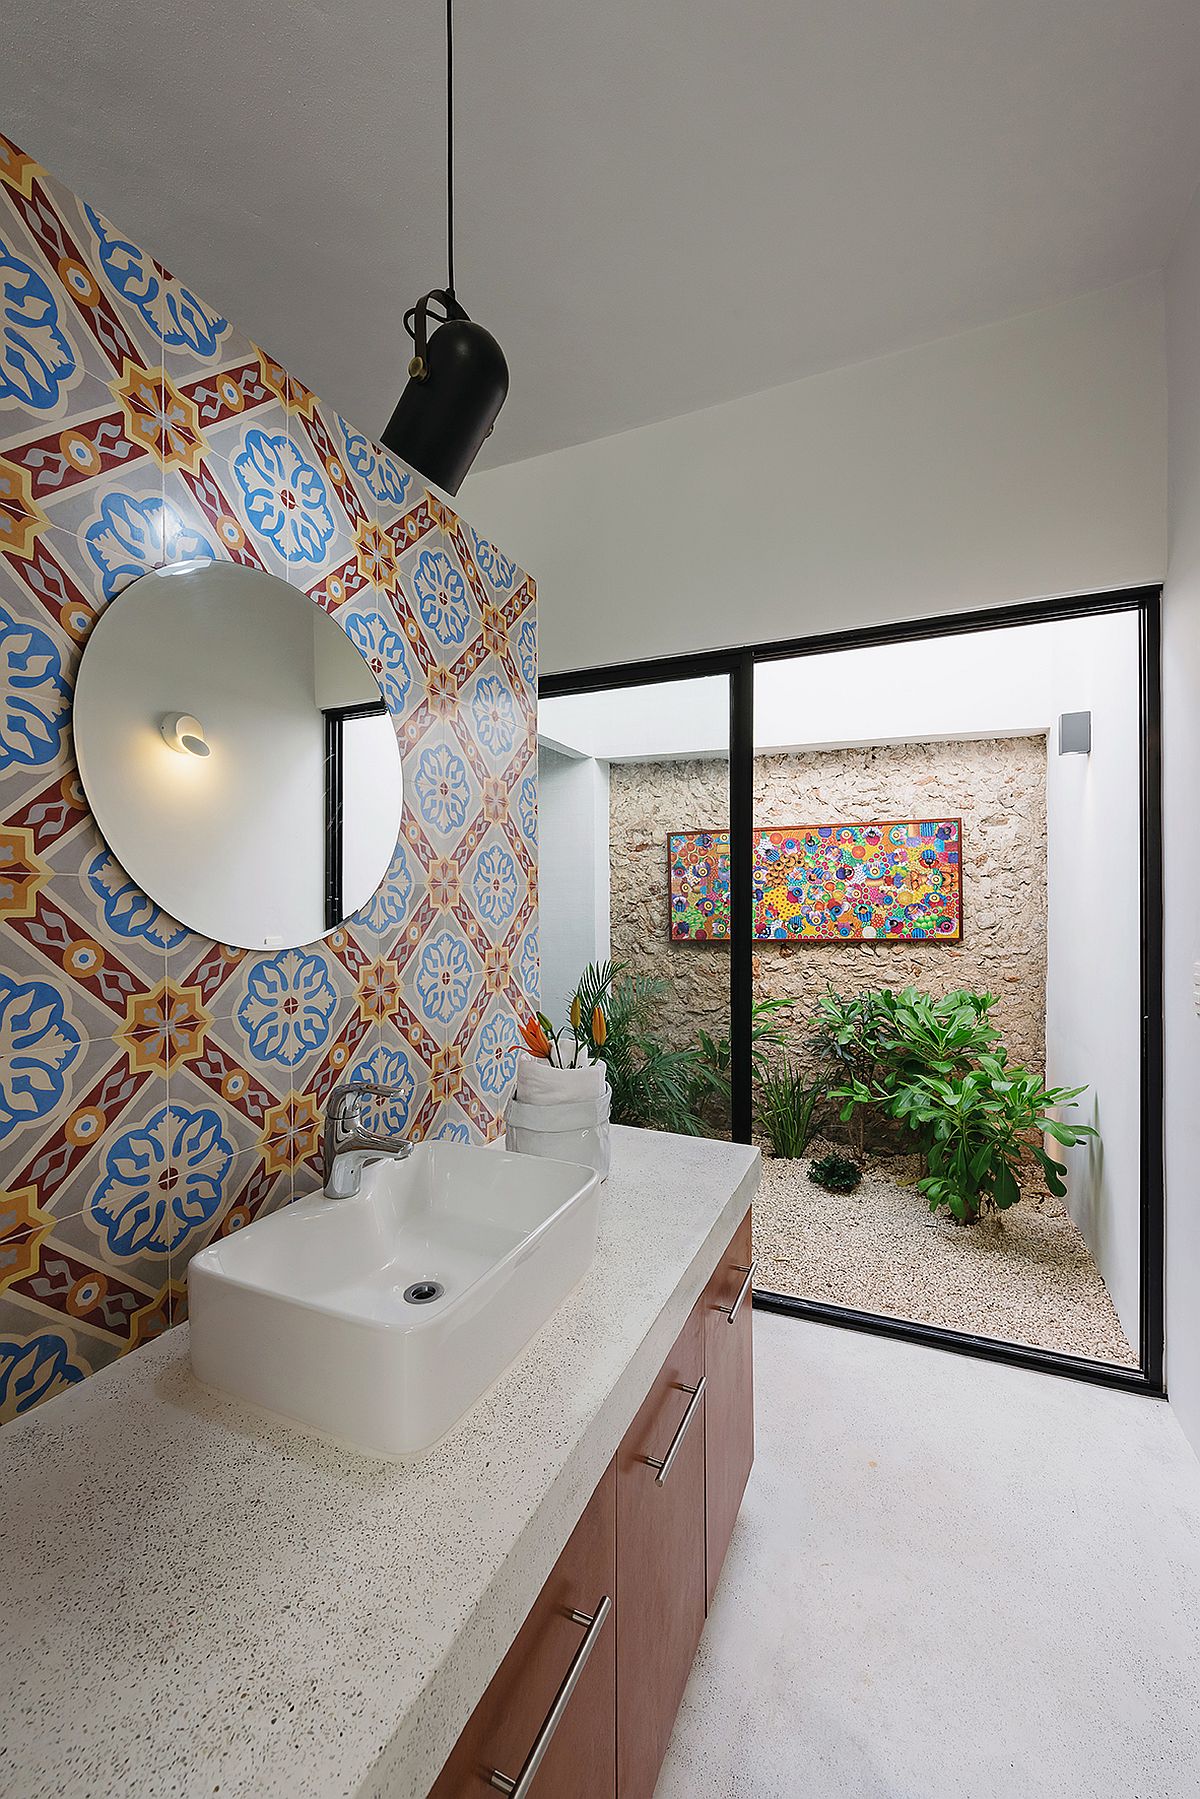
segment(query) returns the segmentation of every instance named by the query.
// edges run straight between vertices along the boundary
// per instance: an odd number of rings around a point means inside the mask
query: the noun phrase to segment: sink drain
[[[418,1305],[428,1303],[442,1296],[444,1289],[443,1284],[433,1279],[410,1284],[404,1291],[403,1298],[406,1303]]]

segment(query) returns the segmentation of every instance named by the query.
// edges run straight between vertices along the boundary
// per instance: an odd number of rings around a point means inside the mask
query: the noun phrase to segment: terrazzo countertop
[[[0,1431],[0,1654],[4,1695],[0,1726],[0,1794],[12,1799],[251,1795],[258,1799],[421,1799],[494,1673],[754,1194],[759,1152],[744,1146],[617,1128],[590,1273],[496,1385],[437,1447],[415,1462],[389,1463],[351,1454],[276,1423],[198,1385],[190,1374],[187,1327],[178,1328]]]

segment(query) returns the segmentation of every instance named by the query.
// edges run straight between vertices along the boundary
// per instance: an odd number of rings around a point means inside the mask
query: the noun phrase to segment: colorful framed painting
[[[962,940],[962,827],[960,819],[921,819],[901,821],[871,821],[760,828],[754,832],[754,933],[757,940],[820,943],[929,940],[955,943]],[[729,832],[673,832],[668,839],[670,938],[676,942],[729,941]]]
[[[683,831],[668,835],[668,878],[669,936],[673,942],[699,943],[730,940],[729,831],[719,831]]]
[[[962,937],[961,819],[853,822],[758,830],[755,834],[755,938],[811,942],[923,941],[959,942]]]

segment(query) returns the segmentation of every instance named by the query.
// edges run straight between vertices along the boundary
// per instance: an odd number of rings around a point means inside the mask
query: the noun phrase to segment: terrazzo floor
[[[1200,1772],[1200,1466],[1164,1402],[756,1311],[757,1459],[656,1793],[656,1799],[1196,1799]]]
[[[755,1202],[755,1247],[761,1263],[756,1283],[761,1289],[849,1306],[1128,1366],[1138,1365],[1102,1278],[1080,1234],[1061,1204],[1049,1196],[1021,1201],[1003,1216],[963,1228],[944,1215],[933,1215],[915,1185],[902,1185],[893,1171],[912,1182],[920,1170],[914,1159],[868,1160],[860,1187],[852,1195],[831,1195],[808,1179],[810,1157],[780,1161],[764,1155],[761,1184]],[[813,1142],[814,1156],[831,1146]]]

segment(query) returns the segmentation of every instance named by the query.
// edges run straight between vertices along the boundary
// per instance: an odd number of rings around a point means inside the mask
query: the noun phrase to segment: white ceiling
[[[495,0],[458,0],[459,296],[507,350],[514,384],[485,460],[502,463],[660,419],[1004,316],[1160,266],[1200,173],[1200,2],[1193,0]],[[86,0],[24,0],[7,8],[0,74],[0,127],[88,197],[359,425],[378,432],[402,383],[409,351],[400,316],[417,294],[444,279],[441,0]]]

